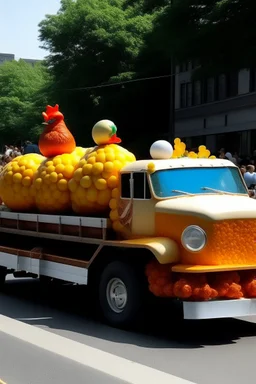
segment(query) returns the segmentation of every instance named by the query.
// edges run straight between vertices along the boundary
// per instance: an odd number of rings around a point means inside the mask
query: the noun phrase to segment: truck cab
[[[152,236],[167,232],[162,228],[161,219],[164,213],[171,215],[175,213],[185,215],[192,214],[197,217],[203,217],[202,206],[207,205],[211,208],[213,199],[214,210],[223,209],[226,205],[227,197],[237,198],[232,200],[232,210],[238,211],[237,200],[243,204],[246,201],[249,211],[256,205],[249,199],[248,190],[239,170],[234,164],[227,160],[217,159],[200,159],[178,158],[180,159],[158,160],[151,162],[144,160],[135,162],[128,165],[121,170],[120,185],[121,194],[120,199],[125,202],[124,206],[131,202],[132,208],[132,214],[129,218],[129,222],[130,236]],[[154,166],[153,171],[148,169],[149,163]],[[175,226],[174,220],[171,226]],[[216,196],[219,200],[215,200]]]

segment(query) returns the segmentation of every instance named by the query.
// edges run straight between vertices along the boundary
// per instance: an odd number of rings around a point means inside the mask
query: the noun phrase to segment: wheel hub
[[[112,278],[109,282],[106,289],[106,294],[108,303],[110,307],[113,311],[117,313],[121,313],[124,309],[126,305],[127,301],[127,291],[126,287],[124,283],[121,279],[117,278]]]

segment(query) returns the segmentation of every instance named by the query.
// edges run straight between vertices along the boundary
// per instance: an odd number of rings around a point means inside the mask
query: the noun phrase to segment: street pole
[[[171,65],[170,71],[171,69],[170,88],[170,105],[169,124],[169,140],[173,145],[173,142],[175,138],[175,90],[176,74],[176,70],[175,59],[173,53],[171,53]],[[172,6],[175,0],[171,0],[171,4]]]
[[[170,90],[170,106],[169,125],[169,140],[172,144],[175,138],[175,83],[176,77],[175,60],[172,54],[171,61],[171,71]]]

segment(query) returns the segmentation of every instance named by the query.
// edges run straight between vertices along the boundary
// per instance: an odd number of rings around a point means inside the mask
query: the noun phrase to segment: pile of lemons
[[[36,209],[35,201],[36,191],[33,184],[35,175],[40,165],[45,159],[44,157],[38,154],[27,154],[22,156],[18,156],[5,166],[4,170],[0,173],[0,195],[6,206],[12,210],[23,211],[30,211]]]
[[[49,213],[55,213],[67,211],[71,208],[70,196],[68,184],[73,175],[78,163],[83,155],[91,150],[91,148],[76,147],[76,148],[72,153],[59,155],[52,158],[48,158],[42,162],[36,173],[33,184],[36,191],[35,200],[36,206],[40,212]]]
[[[97,146],[94,150],[87,154],[80,160],[76,169],[73,175],[68,183],[68,187],[71,195],[72,210],[77,213],[82,214],[86,214],[89,212],[101,213],[109,210],[109,203],[111,199],[113,190],[118,188],[119,180],[119,171],[129,162],[135,161],[135,157],[131,152],[116,144],[111,144],[104,146]]]

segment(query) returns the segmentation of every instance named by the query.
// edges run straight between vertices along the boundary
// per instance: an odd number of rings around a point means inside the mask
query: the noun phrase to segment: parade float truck
[[[247,188],[238,168],[231,161],[214,158],[204,145],[199,147],[198,153],[186,151],[185,144],[178,139],[174,140],[174,146],[163,140],[153,143],[150,149],[151,160],[136,160],[135,156],[119,145],[120,141],[116,134],[116,126],[111,121],[103,120],[94,125],[92,133],[96,146],[88,148],[77,147],[73,137],[66,127],[58,106],[52,107],[48,106],[44,116],[46,128],[40,138],[39,145],[42,155],[30,154],[18,157],[6,165],[0,176],[0,194],[3,204],[0,213],[0,277],[3,284],[8,273],[16,277],[27,276],[64,281],[88,286],[92,295],[96,295],[105,319],[113,326],[123,326],[135,321],[142,310],[146,294],[182,304],[184,319],[201,319],[246,316],[256,314],[256,202],[249,197]]]

